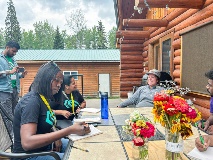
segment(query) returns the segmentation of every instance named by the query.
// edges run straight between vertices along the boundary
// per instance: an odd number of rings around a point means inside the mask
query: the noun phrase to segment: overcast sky
[[[87,27],[90,28],[95,25],[98,25],[98,21],[101,20],[107,32],[114,26],[116,26],[113,0],[12,0],[14,4],[16,10],[17,18],[19,22],[21,28],[26,30],[33,29],[33,25],[35,22],[42,21],[42,22],[46,20],[56,29],[56,26],[59,26],[60,30],[65,29],[69,32],[69,28],[66,24],[66,20],[70,15],[72,10],[79,9],[84,10],[85,18],[87,22]],[[0,28],[5,28],[5,21],[7,13],[8,7],[7,3],[10,0],[0,0]]]

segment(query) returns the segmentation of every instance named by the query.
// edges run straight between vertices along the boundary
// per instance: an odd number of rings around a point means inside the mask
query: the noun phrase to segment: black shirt
[[[71,94],[66,94],[66,97],[64,94],[62,98],[63,105],[57,104],[53,102],[51,102],[51,108],[54,110],[66,110],[72,113],[72,103]],[[72,94],[74,102],[74,110],[75,112],[84,100],[83,96],[80,94],[78,90],[76,90],[72,92]],[[66,119],[63,115],[56,115],[56,118],[59,120]],[[69,120],[73,120],[75,116],[76,115],[71,115],[69,118]]]
[[[25,152],[23,148],[22,147],[21,142],[20,131],[21,125],[29,123],[37,123],[37,130],[36,134],[43,134],[51,132],[51,129],[54,123],[54,120],[51,115],[50,112],[38,94],[32,91],[28,93],[20,100],[15,108],[14,118],[13,122],[14,138],[14,143],[13,152],[18,153]],[[51,148],[51,144],[47,146],[45,146],[28,152],[30,152],[49,151]]]

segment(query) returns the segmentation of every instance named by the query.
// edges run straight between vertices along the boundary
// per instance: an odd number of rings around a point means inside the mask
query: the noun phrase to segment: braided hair
[[[60,101],[60,98],[62,94],[62,86],[56,95],[52,95],[52,90],[51,85],[54,78],[58,72],[61,72],[60,68],[57,65],[57,64],[52,61],[47,63],[46,63],[41,66],[38,71],[31,86],[31,89],[35,92],[39,94],[41,94],[46,97],[46,98],[51,100]]]

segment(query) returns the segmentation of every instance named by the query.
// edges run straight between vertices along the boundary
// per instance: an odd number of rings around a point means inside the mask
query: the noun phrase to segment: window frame
[[[162,62],[163,46],[163,42],[169,39],[171,39],[170,57],[170,75],[173,79],[174,63],[173,61],[174,57],[174,50],[172,44],[174,40],[174,33],[172,33],[174,32],[170,33],[158,39],[152,43],[149,44],[149,47],[148,52],[149,50],[148,59],[149,63],[148,68],[149,70],[154,68],[159,70],[162,71]],[[156,67],[155,57],[157,53],[156,52],[156,47],[157,47],[159,46],[158,60],[158,64]]]
[[[69,72],[69,76],[70,75],[72,75],[76,81],[77,79],[78,81],[78,76],[75,75],[78,75],[78,71],[67,71],[63,71],[63,74],[64,76],[65,74],[64,73],[67,72],[68,73]],[[72,74],[72,73],[76,73],[77,74]],[[67,76],[68,74],[66,74]]]

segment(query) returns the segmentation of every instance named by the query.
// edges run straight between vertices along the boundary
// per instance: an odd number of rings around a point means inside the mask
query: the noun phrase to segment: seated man
[[[137,108],[138,107],[153,107],[153,98],[156,92],[159,92],[165,88],[158,86],[160,77],[160,71],[156,70],[157,69],[153,69],[146,73],[148,75],[147,84],[147,85],[139,87],[135,93],[130,98],[123,102],[118,105],[118,107],[124,107],[135,104]]]
[[[213,134],[213,70],[210,70],[210,71],[205,74],[205,75],[208,79],[208,85],[207,83],[206,88],[209,93],[211,97],[210,102],[210,116],[204,124],[204,125],[203,127],[201,123],[198,124],[200,125],[198,125],[201,130],[206,131],[207,131],[208,134]]]

